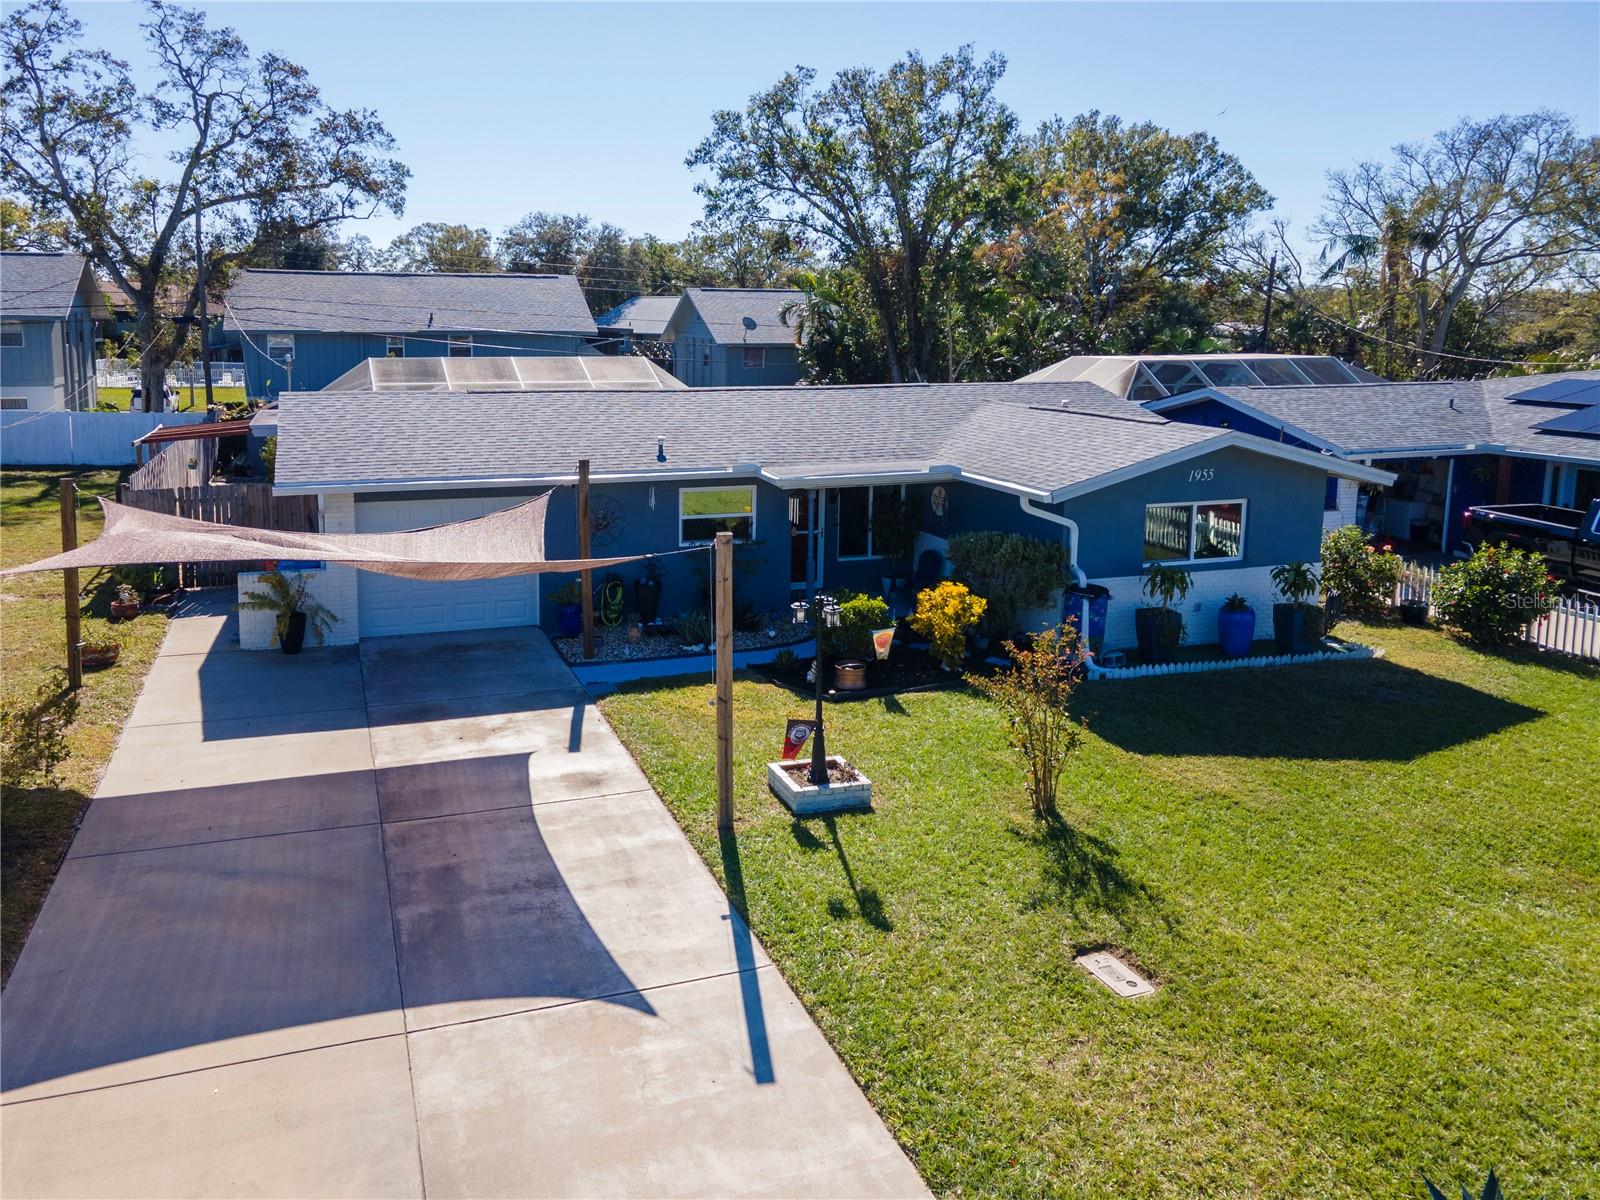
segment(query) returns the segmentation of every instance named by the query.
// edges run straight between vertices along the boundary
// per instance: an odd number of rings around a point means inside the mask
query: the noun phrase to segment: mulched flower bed
[[[583,658],[581,637],[556,637],[552,643],[568,664],[648,660],[711,653],[714,648],[705,650],[688,649],[675,631],[663,626],[648,628],[637,643],[629,643],[626,627],[597,625],[595,631],[595,657]],[[783,629],[776,637],[768,637],[764,631],[752,632],[736,631],[734,635],[734,650],[739,651],[785,646],[806,640],[804,636],[797,637]]]
[[[962,672],[947,671],[923,649],[896,644],[887,661],[866,660],[866,689],[840,691],[833,687],[833,659],[825,660],[825,698],[832,701],[849,701],[875,698],[902,692],[939,689],[963,686]],[[800,656],[794,661],[753,666],[752,670],[777,684],[809,698],[814,696],[815,684],[806,677],[812,661],[809,656]],[[980,669],[975,663],[962,669]]]
[[[848,764],[829,763],[828,776],[830,785],[853,783],[861,781],[863,777],[860,772]],[[810,765],[809,759],[805,758],[785,764],[781,769],[794,780],[798,786],[810,786],[809,775]]]

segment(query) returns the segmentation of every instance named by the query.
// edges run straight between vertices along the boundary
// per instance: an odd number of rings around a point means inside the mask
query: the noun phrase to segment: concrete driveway
[[[925,1196],[920,1179],[576,681],[536,630],[398,638],[290,657],[237,651],[232,618],[203,602],[175,622],[3,998],[0,1188],[6,1196]]]

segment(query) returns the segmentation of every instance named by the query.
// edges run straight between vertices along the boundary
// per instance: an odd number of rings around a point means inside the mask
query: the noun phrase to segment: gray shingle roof
[[[489,273],[379,273],[254,270],[242,271],[227,292],[227,327],[249,331],[285,331],[369,333],[480,332],[538,332],[592,335],[597,332],[575,276]]]
[[[713,388],[612,395],[571,391],[457,394],[386,392],[380,395],[293,393],[281,397],[276,485],[294,489],[545,480],[572,476],[578,458],[590,458],[595,474],[682,477],[757,470],[778,481],[878,473],[916,474],[951,470],[1047,495],[1177,450],[1209,443],[1253,443],[1269,453],[1280,448],[1242,434],[1168,421],[1090,385],[990,383],[761,388]],[[825,431],[823,454],[806,449],[813,430]],[[657,461],[657,438],[664,439],[665,464]]]
[[[797,339],[795,326],[783,318],[784,307],[804,301],[805,292],[789,289],[720,288],[690,288],[684,293],[682,304],[694,310],[709,329],[715,343],[766,346],[793,345]],[[683,318],[677,317],[668,324],[674,326]],[[746,318],[754,322],[754,327],[746,327]]]
[[[82,255],[69,252],[0,252],[0,313],[9,318],[26,317],[60,319],[67,317],[85,276],[86,262]],[[89,302],[98,313],[105,308],[96,291]]]
[[[1377,451],[1431,450],[1483,446],[1600,461],[1600,438],[1538,430],[1538,425],[1569,410],[1547,404],[1521,402],[1516,397],[1558,379],[1600,379],[1600,370],[1548,376],[1528,376],[1465,381],[1391,382],[1309,388],[1223,388],[1214,390],[1247,407],[1309,434],[1345,455]]]
[[[649,295],[633,297],[596,318],[596,326],[605,329],[626,329],[636,335],[660,336],[681,299],[679,295]]]

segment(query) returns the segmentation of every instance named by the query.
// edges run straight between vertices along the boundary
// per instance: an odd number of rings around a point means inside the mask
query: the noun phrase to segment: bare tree
[[[1386,309],[1379,323],[1391,336],[1396,328],[1394,305],[1407,305],[1422,376],[1436,373],[1458,308],[1470,297],[1480,317],[1491,316],[1509,300],[1539,286],[1577,278],[1594,269],[1594,256],[1600,252],[1600,139],[1579,137],[1569,117],[1543,110],[1522,116],[1502,115],[1479,122],[1464,120],[1426,143],[1397,145],[1392,163],[1363,163],[1352,170],[1330,172],[1327,206],[1314,231],[1325,243],[1324,261],[1342,272],[1370,272],[1367,282]]]
[[[200,293],[193,265],[196,214],[211,215],[205,235],[206,273],[213,282],[253,252],[261,229],[289,239],[382,209],[401,213],[408,170],[390,156],[394,140],[371,111],[329,109],[302,67],[269,53],[254,57],[233,29],[208,27],[202,12],[146,0],[149,18],[143,27],[158,81],[152,91],[140,92],[125,61],[81,46],[82,28],[60,0],[38,0],[7,15],[3,24],[4,81],[0,88],[0,186],[38,211],[65,216],[71,241],[131,298],[135,314],[145,397],[160,397],[165,373],[196,324]],[[178,146],[167,155],[170,170],[153,172],[134,143],[141,134]]]

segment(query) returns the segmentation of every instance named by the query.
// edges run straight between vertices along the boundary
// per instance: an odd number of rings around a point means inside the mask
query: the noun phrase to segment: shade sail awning
[[[382,533],[333,534],[261,529],[205,522],[131,507],[101,498],[106,524],[100,536],[84,546],[36,562],[0,571],[0,576],[61,569],[175,563],[255,562],[286,559],[324,561],[379,573],[423,580],[476,580],[519,575],[596,569],[637,561],[647,554],[559,561],[545,557],[544,532],[548,493],[525,503],[475,519],[413,530]]]

